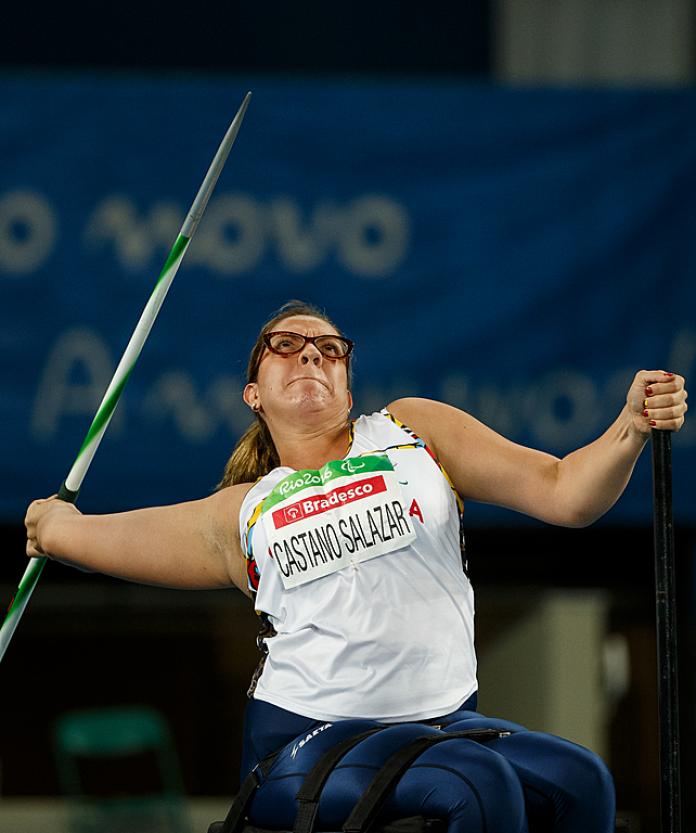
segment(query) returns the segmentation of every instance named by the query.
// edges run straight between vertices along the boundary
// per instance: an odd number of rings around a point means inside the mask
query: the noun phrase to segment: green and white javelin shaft
[[[80,487],[112,416],[124,387],[134,367],[209,200],[241,125],[251,96],[250,91],[245,97],[223,139],[168,256],[152,293],[143,311],[79,451],[76,459],[58,494],[58,498],[71,503],[76,501]],[[47,558],[42,557],[31,559],[10,606],[0,632],[0,661],[3,656],[43,569]]]

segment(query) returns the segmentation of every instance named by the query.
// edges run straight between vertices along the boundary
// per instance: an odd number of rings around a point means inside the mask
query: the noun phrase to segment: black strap
[[[238,833],[241,829],[246,819],[246,810],[251,798],[258,786],[259,782],[255,768],[245,779],[242,784],[239,791],[235,797],[228,813],[218,833]]]
[[[510,732],[493,729],[479,728],[416,738],[393,754],[378,771],[366,791],[358,801],[343,826],[344,833],[363,833],[372,823],[391,791],[417,757],[430,746],[455,738],[465,738],[481,742],[508,735]]]
[[[229,811],[222,825],[216,833],[239,833],[246,822],[246,811],[253,795],[260,783],[258,773],[267,775],[279,751],[275,751],[262,759],[246,777],[233,801]]]
[[[306,776],[301,787],[296,796],[298,807],[293,833],[312,833],[316,817],[321,792],[329,776],[343,756],[363,739],[388,727],[386,725],[373,728],[348,738],[327,750]]]
[[[493,729],[473,729],[418,738],[393,755],[378,772],[366,792],[357,804],[344,826],[344,830],[353,830],[347,826],[363,816],[363,806],[368,813],[370,822],[381,806],[391,787],[420,752],[434,743],[457,737],[464,737],[476,740],[492,739],[508,733]],[[354,735],[327,750],[306,776],[296,796],[298,807],[293,833],[313,833],[321,793],[329,776],[343,756],[362,740],[389,727],[385,724]],[[246,822],[246,812],[252,797],[260,782],[258,772],[267,775],[279,752],[275,751],[261,760],[245,779],[233,801],[224,822],[216,824],[216,833],[240,833]],[[399,772],[391,774],[396,767]],[[403,759],[406,765],[399,763]]]

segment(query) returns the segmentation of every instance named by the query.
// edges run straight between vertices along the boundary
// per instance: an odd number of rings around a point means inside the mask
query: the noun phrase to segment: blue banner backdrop
[[[358,344],[355,365],[356,412],[371,411],[402,395],[427,395],[461,407],[516,441],[562,455],[597,436],[619,411],[633,373],[640,368],[669,368],[696,377],[696,94],[692,91],[593,91],[505,89],[456,83],[296,81],[234,77],[187,79],[128,76],[3,76],[0,102],[0,286],[2,494],[0,516],[20,519],[28,499],[54,491],[65,476],[227,123],[248,88],[255,92],[244,126],[206,214],[83,487],[81,506],[90,511],[109,511],[205,496],[215,485],[232,444],[250,420],[240,398],[247,354],[263,319],[287,298],[303,298],[323,306]],[[696,430],[692,425],[675,439],[675,507],[679,522],[696,524],[691,472],[696,462]],[[603,522],[617,524],[651,522],[650,462],[645,454],[627,492]],[[469,523],[522,523],[514,513],[471,506]]]

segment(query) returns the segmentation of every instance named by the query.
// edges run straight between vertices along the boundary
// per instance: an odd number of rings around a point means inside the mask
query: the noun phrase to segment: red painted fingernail
[[[646,417],[648,416],[648,411],[646,408],[642,413],[643,416]]]
[[[664,372],[666,376],[671,377],[675,376],[674,375],[674,373],[670,372]]]
[[[649,423],[651,426],[655,427],[657,424],[655,420],[650,420]]]
[[[646,394],[647,396],[651,396],[653,393],[652,388],[648,387],[646,387]]]

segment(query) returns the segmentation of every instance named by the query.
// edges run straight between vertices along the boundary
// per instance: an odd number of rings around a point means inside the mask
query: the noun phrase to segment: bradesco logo
[[[339,487],[324,495],[317,495],[303,499],[277,510],[272,513],[273,522],[276,529],[309,517],[314,516],[343,505],[374,495],[385,492],[387,488],[383,475],[376,475],[353,483]]]

